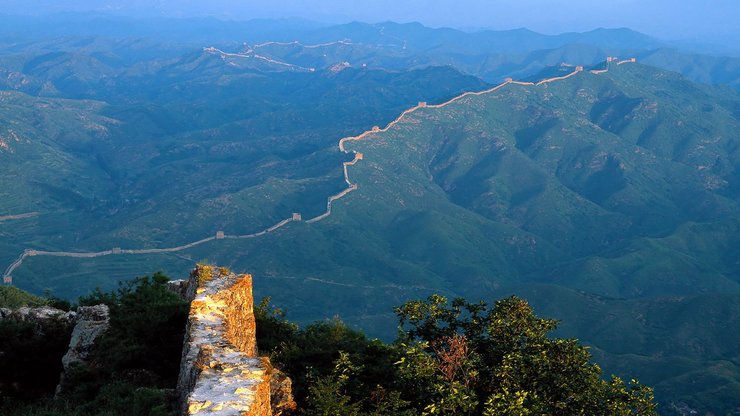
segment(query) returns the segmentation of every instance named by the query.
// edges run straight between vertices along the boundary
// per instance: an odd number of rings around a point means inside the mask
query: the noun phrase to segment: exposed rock
[[[73,328],[68,351],[62,358],[63,372],[56,390],[56,394],[60,393],[64,387],[64,381],[65,373],[73,366],[86,364],[89,355],[93,348],[95,343],[108,328],[110,320],[109,313],[109,306],[102,304],[94,306],[82,306],[77,309],[76,324]]]
[[[255,318],[253,312],[252,277],[248,275],[237,276],[225,269],[199,265],[190,276],[187,293],[191,304],[184,345],[178,387],[182,413],[188,415],[227,415],[268,416],[282,414],[283,410],[271,410],[271,385],[283,386],[279,396],[286,410],[293,401],[289,390],[290,382],[284,375],[273,380],[275,372],[267,357],[257,357]]]
[[[293,398],[292,389],[292,381],[288,376],[278,369],[274,368],[270,380],[270,397],[273,416],[279,416],[290,413],[296,410],[297,405]]]
[[[351,67],[351,63],[345,61],[343,62],[337,63],[331,66],[329,69],[332,73],[338,73],[346,69]]]
[[[0,308],[0,320],[10,320],[30,324],[34,327],[36,331],[43,334],[50,325],[61,325],[71,331],[76,319],[76,313],[72,311],[68,312],[48,306],[40,307],[21,307],[16,309]]]
[[[176,294],[181,298],[189,301],[188,296],[188,286],[189,280],[173,280],[167,282],[167,289],[172,292]]]
[[[21,307],[14,310],[3,308],[0,311],[0,319],[6,319],[35,324],[42,324],[51,320],[59,320],[62,322],[73,323],[75,316],[75,312],[66,312],[62,310],[47,306],[40,307]]]
[[[37,307],[22,307],[13,310],[4,308],[0,309],[0,320],[10,320],[32,324],[38,332],[43,334],[50,325],[61,325],[67,330],[71,332],[71,337],[68,351],[61,360],[65,372],[73,365],[84,363],[95,342],[109,326],[109,308],[105,304],[87,307],[79,307],[76,312],[72,311],[68,312],[47,306]],[[56,387],[59,394],[62,382]],[[64,372],[60,377],[63,381]]]
[[[69,348],[62,361],[65,371],[73,364],[85,362],[95,342],[109,327],[109,307],[106,305],[95,305],[97,306],[79,307],[77,310],[77,322],[73,330]]]

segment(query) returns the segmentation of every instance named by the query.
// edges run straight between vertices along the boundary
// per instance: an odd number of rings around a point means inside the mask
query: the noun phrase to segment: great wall
[[[39,214],[38,212],[30,212],[28,213],[0,216],[0,222],[12,220],[16,220],[30,218],[40,215]]]
[[[237,275],[224,268],[198,264],[187,280],[167,281],[167,289],[190,304],[179,357],[180,363],[176,389],[167,393],[180,415],[195,416],[277,416],[294,414],[297,406],[293,398],[292,380],[280,370],[273,366],[269,357],[259,355],[257,347],[257,331],[251,275]],[[101,339],[111,327],[110,306],[100,304],[92,306],[79,306],[73,310],[67,311],[48,306],[0,308],[0,323],[14,322],[32,324],[36,331],[43,333],[49,328],[69,335],[66,353],[59,357],[60,371],[55,392],[56,397],[76,388],[77,378],[69,376],[83,368],[99,368],[91,357]]]
[[[193,271],[187,281],[170,282],[171,286],[190,303],[190,307],[183,346],[177,389],[180,414],[196,416],[238,415],[247,416],[276,416],[295,409],[296,405],[292,397],[291,379],[272,366],[269,357],[260,357],[257,350],[255,317],[251,275],[236,275],[223,268],[199,265]]]
[[[329,217],[332,212],[332,203],[358,189],[358,185],[350,181],[348,169],[364,158],[363,154],[354,150],[348,151],[345,147],[345,143],[349,141],[358,141],[373,135],[386,132],[400,122],[408,115],[420,109],[425,108],[440,109],[469,96],[480,96],[494,92],[508,85],[539,86],[573,77],[584,71],[584,66],[575,66],[573,71],[563,76],[549,78],[536,82],[528,82],[516,81],[511,78],[506,78],[504,82],[496,86],[486,90],[474,92],[465,92],[440,104],[429,105],[425,102],[420,102],[416,105],[404,111],[395,119],[382,128],[376,126],[358,135],[345,137],[339,140],[338,147],[341,152],[354,154],[353,161],[343,162],[343,175],[348,187],[338,193],[328,197],[326,211],[315,217],[304,221],[308,224],[315,223]],[[3,282],[8,285],[13,283],[12,273],[20,267],[26,258],[37,256],[47,256],[81,258],[92,258],[111,255],[128,255],[174,253],[198,246],[215,240],[230,239],[246,239],[255,238],[273,232],[294,221],[302,221],[301,213],[293,213],[291,216],[261,231],[252,234],[240,235],[229,235],[220,230],[213,236],[175,247],[152,249],[130,249],[114,248],[107,250],[95,252],[82,252],[48,251],[29,249],[24,250],[16,260],[8,266],[3,275]],[[636,63],[636,58],[622,60],[609,56],[606,61],[606,68],[599,70],[589,70],[593,74],[602,74],[609,71],[610,64],[622,65],[628,63]],[[2,216],[0,219],[18,219],[28,214]],[[268,42],[254,47],[261,47],[270,44],[301,44],[297,42],[284,43]],[[340,41],[327,44],[315,45],[316,47],[345,42]],[[215,48],[205,48],[222,53],[227,54]]]
[[[251,47],[245,44],[247,49],[240,53],[229,53],[215,47],[206,47],[202,49],[206,53],[219,55],[223,60],[228,57],[241,58],[252,58],[264,61],[273,64],[288,67],[295,70],[302,71],[315,72],[315,68],[309,68],[285,62],[261,55],[257,54],[257,49],[263,48],[269,46],[299,46],[305,49],[313,49],[327,47],[335,45],[352,45],[351,40],[345,39],[346,40],[310,45],[303,44],[298,41],[286,42],[267,42],[256,44]]]

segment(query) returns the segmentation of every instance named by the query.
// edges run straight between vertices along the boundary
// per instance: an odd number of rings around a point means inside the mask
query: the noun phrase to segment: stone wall
[[[48,306],[36,307],[21,307],[13,310],[0,307],[0,320],[9,320],[32,324],[38,333],[44,334],[50,326],[59,325],[71,334],[67,352],[61,359],[63,367],[56,393],[60,393],[64,387],[65,374],[74,365],[87,365],[87,359],[95,343],[105,332],[109,326],[109,307],[103,304],[95,306],[79,306],[76,311],[65,311]]]
[[[271,396],[285,396],[286,392],[271,392],[271,385],[286,385],[275,382],[274,378],[283,376],[272,367],[268,358],[257,356],[255,317],[253,313],[252,276],[248,275],[236,275],[225,269],[199,265],[192,273],[187,284],[179,287],[187,286],[186,295],[191,304],[184,344],[178,387],[178,391],[182,413],[186,415],[218,415],[275,416],[281,414],[282,407],[294,405],[289,393],[287,403],[271,405]]]
[[[87,365],[89,356],[97,342],[110,326],[110,311],[107,305],[102,304],[94,306],[81,306],[77,308],[76,315],[76,323],[72,332],[68,352],[62,357],[63,371],[55,393],[58,395],[65,389],[65,376],[70,369],[76,365]]]
[[[0,320],[10,320],[29,323],[40,326],[51,320],[56,320],[70,326],[70,330],[74,325],[76,320],[76,312],[67,312],[48,306],[41,307],[22,307],[15,309],[0,308]]]
[[[72,332],[69,349],[62,359],[64,370],[67,371],[71,366],[76,364],[85,363],[95,343],[103,334],[108,328],[110,324],[110,311],[107,305],[102,304],[94,306],[81,306],[77,308],[76,315],[76,324]]]

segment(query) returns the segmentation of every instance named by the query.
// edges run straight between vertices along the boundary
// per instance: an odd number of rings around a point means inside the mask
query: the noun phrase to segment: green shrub
[[[36,324],[8,320],[0,321],[0,397],[17,399],[25,401],[53,394],[62,370],[61,360],[68,348],[72,329],[66,324],[58,320],[52,319],[45,322],[40,326]]]
[[[46,299],[32,295],[20,289],[13,286],[0,286],[0,308],[5,308],[14,309],[25,306],[33,307],[44,306],[48,303]]]
[[[484,303],[469,303],[459,298],[451,302],[437,294],[424,301],[411,301],[396,309],[399,320],[399,337],[393,345],[371,340],[337,320],[314,323],[301,330],[286,321],[281,311],[270,308],[266,300],[256,309],[259,347],[270,352],[274,362],[292,376],[297,402],[306,415],[462,415],[575,415],[656,415],[651,389],[633,381],[627,384],[615,377],[604,381],[599,367],[590,362],[591,356],[576,340],[551,338],[549,334],[558,326],[556,321],[537,317],[527,302],[515,297],[500,300],[491,309]]]

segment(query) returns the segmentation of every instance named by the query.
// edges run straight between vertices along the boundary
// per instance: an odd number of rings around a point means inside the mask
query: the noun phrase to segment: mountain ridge
[[[326,157],[340,173],[334,186],[321,189],[344,192],[356,183],[359,191],[346,192],[327,219],[313,226],[298,221],[264,234],[257,240],[214,239],[186,249],[166,260],[151,261],[156,256],[126,257],[126,262],[33,256],[20,274],[28,286],[64,283],[66,291],[89,287],[91,270],[120,271],[207,259],[242,270],[255,270],[255,276],[271,283],[264,293],[308,321],[336,314],[381,336],[387,336],[385,310],[411,296],[418,298],[436,292],[476,299],[504,295],[511,291],[530,294],[542,311],[575,308],[577,320],[567,330],[609,356],[610,366],[635,365],[666,381],[661,397],[686,401],[680,380],[690,374],[719,377],[721,390],[700,393],[730,398],[738,386],[732,377],[713,372],[717,365],[697,358],[695,341],[677,338],[671,356],[649,357],[650,353],[667,350],[651,341],[649,328],[667,322],[683,334],[700,324],[681,315],[670,321],[672,298],[700,299],[683,303],[689,307],[711,311],[712,322],[705,348],[717,351],[723,326],[735,319],[737,279],[737,220],[725,217],[735,209],[738,194],[732,170],[737,164],[736,134],[738,97],[732,89],[693,84],[678,75],[639,64],[611,62],[616,70],[599,77],[603,64],[577,71],[572,65],[546,69],[540,76],[567,80],[536,85],[534,81],[508,87],[481,86],[486,95],[450,99],[437,92],[437,102],[455,102],[463,105],[428,104],[402,113],[403,121],[369,133],[373,140],[343,140],[338,152],[334,134]],[[188,197],[207,201],[205,214],[222,215],[233,192],[227,183],[204,194],[193,190]],[[260,190],[271,196],[271,203],[291,212],[296,198],[282,198],[291,183],[280,178],[270,178]],[[617,344],[587,322],[604,316],[627,337],[639,336],[641,342]],[[324,76],[338,81],[337,97],[346,92],[344,80],[370,75],[370,71],[350,69]],[[612,320],[610,313],[631,308],[656,314],[647,321]],[[141,237],[150,247],[168,238],[154,232]],[[187,142],[174,156],[200,151],[194,142]],[[138,158],[147,135],[128,144]],[[162,150],[171,151],[167,142],[157,144],[166,169],[172,163]],[[220,162],[231,157],[223,151],[207,150]],[[234,123],[227,136],[254,125]],[[200,235],[196,221],[186,222],[190,235]],[[53,280],[41,281],[49,270],[61,270]],[[370,124],[377,117],[368,117],[346,130]],[[364,154],[349,161],[341,149]],[[674,363],[680,363],[681,374],[665,372]],[[660,208],[638,214],[647,202]],[[317,91],[310,84],[301,84],[302,91]],[[295,169],[305,159],[287,154],[286,158],[296,158]],[[17,223],[47,220],[44,215]],[[236,144],[218,146],[230,153]],[[267,164],[280,160],[270,152]],[[730,338],[724,348],[732,348],[736,340]],[[207,169],[221,173],[222,164]],[[118,235],[137,229],[128,225]],[[276,119],[269,126],[284,128]],[[256,198],[251,189],[243,198]],[[590,230],[573,234],[579,227]],[[122,110],[107,108],[107,114]]]
[[[12,273],[20,266],[27,257],[40,256],[91,258],[112,255],[137,254],[151,254],[168,253],[181,251],[212,241],[222,239],[242,239],[259,237],[267,233],[275,231],[293,221],[301,221],[300,213],[296,213],[263,230],[251,234],[239,235],[226,234],[222,231],[218,231],[216,235],[174,247],[154,249],[123,249],[118,247],[95,252],[83,252],[49,251],[29,249],[24,250],[15,261],[8,266],[3,275],[3,280],[7,283],[12,283]],[[572,72],[563,76],[547,78],[536,83],[515,81],[508,79],[503,83],[486,90],[475,92],[464,92],[440,104],[427,105],[426,103],[421,103],[404,111],[395,119],[382,129],[375,127],[358,135],[345,137],[339,140],[338,147],[343,153],[350,153],[343,147],[346,141],[360,140],[371,134],[386,131],[398,123],[407,115],[421,108],[442,108],[467,96],[489,94],[509,84],[532,85],[542,85],[552,82],[566,79],[583,71],[583,67],[579,66]],[[305,221],[312,224],[331,215],[332,202],[340,199],[358,187],[349,180],[348,168],[363,159],[361,153],[354,152],[354,157],[352,161],[343,163],[344,178],[348,185],[346,189],[337,194],[328,197],[327,208],[326,212]],[[615,63],[619,65],[635,61],[626,60]]]

